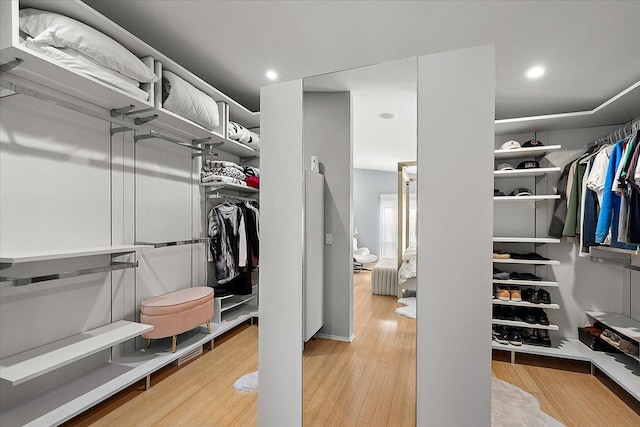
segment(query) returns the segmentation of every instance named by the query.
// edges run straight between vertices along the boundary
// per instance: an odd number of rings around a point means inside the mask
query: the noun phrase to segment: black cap
[[[534,139],[527,141],[520,146],[523,148],[531,147],[535,147],[544,146],[541,142],[535,139]]]
[[[540,166],[538,162],[533,160],[529,160],[519,163],[516,169],[522,169],[539,168]]]

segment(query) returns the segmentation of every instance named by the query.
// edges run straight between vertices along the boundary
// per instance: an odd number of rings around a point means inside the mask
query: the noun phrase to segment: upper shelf
[[[542,156],[550,152],[555,151],[561,149],[561,145],[552,145],[550,146],[528,147],[524,148],[510,149],[500,149],[494,150],[494,158],[498,160],[499,159],[509,159],[529,157],[537,157]]]
[[[119,245],[117,246],[96,247],[90,248],[74,249],[30,252],[2,254],[0,256],[0,263],[15,264],[28,262],[50,260],[72,258],[97,255],[120,253],[129,253],[144,249],[149,249],[149,246],[143,245]]]
[[[640,342],[640,322],[635,320],[630,317],[620,313],[615,313],[595,311],[586,311],[587,315],[620,333],[627,337]]]
[[[532,201],[536,202],[548,200],[560,199],[560,195],[534,195],[532,196],[494,196],[494,202],[517,202]]]
[[[17,385],[63,366],[140,335],[153,329],[154,326],[122,320],[63,339],[28,351],[4,358],[0,360],[0,378]]]
[[[560,243],[560,239],[553,238],[537,237],[494,237],[492,242],[501,243],[538,243],[542,244],[547,243]]]
[[[534,168],[526,169],[504,170],[494,170],[494,178],[506,178],[529,177],[542,176],[549,173],[560,172],[560,167],[549,167],[545,168]]]
[[[226,190],[241,193],[254,194],[259,192],[260,190],[252,187],[239,185],[235,184],[215,182],[207,182],[199,184],[204,187],[209,191],[222,190]]]

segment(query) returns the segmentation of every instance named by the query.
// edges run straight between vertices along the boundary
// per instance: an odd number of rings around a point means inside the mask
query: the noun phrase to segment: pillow
[[[70,48],[86,55],[106,67],[119,72],[124,75],[140,82],[154,82],[159,78],[142,61],[121,45],[106,35],[87,25],[65,16],[35,9],[22,9],[19,14],[20,30],[30,35],[36,44],[53,46],[59,48]]]
[[[219,126],[219,118],[218,107],[215,101],[208,95],[193,86],[181,78],[169,71],[163,71],[163,79],[168,80],[169,93],[163,105],[164,108],[196,123],[209,130],[213,130]]]

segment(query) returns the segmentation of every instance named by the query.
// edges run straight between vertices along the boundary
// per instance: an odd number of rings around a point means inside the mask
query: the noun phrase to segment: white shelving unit
[[[586,314],[590,317],[602,323],[611,329],[633,340],[640,342],[640,323],[630,317],[620,313],[615,313],[595,311],[586,311]]]
[[[221,324],[228,319],[229,313],[233,314],[236,309],[244,307],[254,307],[254,310],[257,311],[258,285],[252,285],[252,293],[247,295],[230,295],[214,298],[214,316],[213,320],[214,324]]]
[[[563,338],[554,340],[552,346],[548,347],[533,345],[522,344],[521,346],[514,346],[510,344],[501,344],[494,341],[492,343],[493,350],[507,351],[512,353],[512,361],[515,361],[515,353],[521,353],[560,358],[583,361],[590,361],[589,357],[582,352],[578,346],[583,344],[576,340]]]
[[[31,262],[62,259],[75,258],[87,256],[121,253],[129,253],[141,250],[145,250],[150,248],[150,246],[144,245],[121,245],[117,246],[111,246],[73,249],[44,251],[40,251],[4,254],[0,254],[0,263],[15,264]]]
[[[547,355],[559,355],[570,358],[577,356],[584,358],[568,341],[562,340],[547,347],[523,344],[519,346],[509,345],[505,346],[496,342],[491,343],[493,349],[511,351],[514,362],[516,352]],[[497,163],[506,159],[514,159],[513,165],[518,161],[543,158],[547,153],[559,150],[560,145],[534,147],[502,150],[494,150],[494,157]],[[539,178],[551,173],[561,172],[559,167],[552,166],[528,169],[500,170],[494,171],[494,179],[507,179],[526,178],[535,179],[537,183]],[[560,239],[545,237],[538,237],[537,230],[535,236],[529,237],[494,236],[493,243],[534,245],[553,244],[560,244]],[[519,204],[523,202],[533,202],[532,207],[540,203],[559,199],[560,195],[534,195],[530,196],[494,196],[494,202],[508,207],[510,203]],[[543,287],[559,287],[559,283],[555,281],[543,280],[538,281],[510,279],[492,279],[493,284],[516,286]],[[496,319],[491,319],[494,325],[531,329],[550,330],[555,331],[560,329],[556,324],[544,325],[532,324],[521,321]],[[526,266],[540,266],[559,265],[559,261],[555,260],[519,259],[505,259],[493,258],[493,264],[506,264]],[[508,306],[532,309],[560,309],[560,305],[555,303],[547,304],[535,304],[525,301],[518,302],[512,301],[504,301],[494,298],[491,304],[495,306]],[[525,253],[531,251],[528,249],[520,252]]]
[[[551,152],[560,150],[562,145],[552,145],[550,146],[543,146],[531,147],[512,149],[500,149],[494,150],[494,158],[497,160],[511,159],[515,159],[529,157],[540,157],[545,155]]]
[[[560,167],[550,167],[548,168],[534,168],[526,169],[504,170],[494,170],[494,178],[498,179],[501,178],[510,178],[533,177],[537,177],[545,175],[551,173],[560,172]]]
[[[527,328],[547,330],[559,330],[559,326],[552,324],[548,325],[532,324],[521,321],[515,321],[499,319],[492,319],[492,323],[496,325],[510,326],[514,327]]]
[[[559,309],[560,307],[559,305],[554,303],[548,304],[536,304],[525,301],[519,301],[521,302],[513,301],[504,301],[497,299],[492,299],[492,304],[497,305],[502,305],[520,307],[534,308],[553,309]]]
[[[495,264],[512,264],[535,265],[558,265],[561,263],[557,260],[538,260],[516,259],[495,259],[494,257],[493,262]]]
[[[552,244],[560,243],[560,239],[541,237],[494,237],[493,240],[494,243],[528,243],[547,244],[551,243]]]
[[[494,196],[494,202],[525,202],[529,201],[538,202],[560,199],[560,195],[535,195],[531,196]]]
[[[15,386],[83,358],[140,335],[153,329],[154,326],[122,320],[94,329],[39,347],[0,360],[0,378],[10,382]]]
[[[542,287],[558,287],[560,283],[553,281],[547,281],[543,280],[539,281],[527,280],[507,279],[505,280],[497,279],[493,279],[493,284],[502,284],[512,286],[519,286]]]
[[[228,191],[240,193],[251,194],[258,194],[260,190],[252,187],[235,184],[214,182],[207,182],[205,183],[201,183],[200,185],[205,188],[205,191]]]

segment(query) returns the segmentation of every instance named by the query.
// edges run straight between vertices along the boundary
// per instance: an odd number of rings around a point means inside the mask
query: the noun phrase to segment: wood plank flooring
[[[395,314],[394,309],[398,306],[394,297],[370,295],[370,272],[354,273],[354,305],[355,339],[352,344],[316,338],[307,343],[304,354],[303,406],[305,427],[312,426],[415,426],[415,321]],[[245,325],[216,342],[216,348],[181,368],[171,366],[152,376],[152,389],[145,392],[141,384],[131,387],[67,423],[74,426],[176,426],[257,426],[257,393],[236,393],[231,386],[238,377],[257,369],[258,327]],[[537,397],[543,410],[568,426],[588,427],[593,426],[640,426],[640,409],[636,412],[598,379],[586,373],[533,365],[515,364],[494,360],[492,364],[492,374],[521,388]]]

